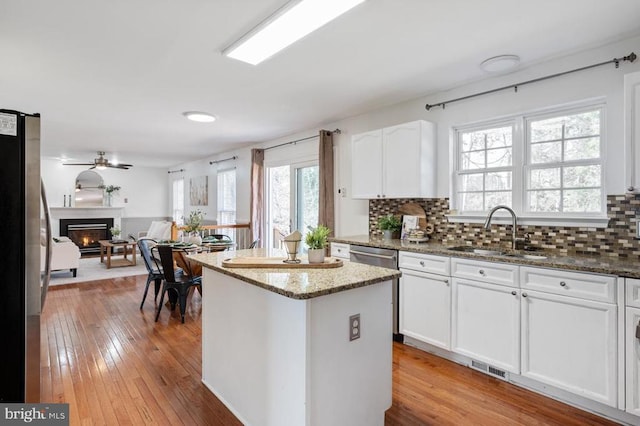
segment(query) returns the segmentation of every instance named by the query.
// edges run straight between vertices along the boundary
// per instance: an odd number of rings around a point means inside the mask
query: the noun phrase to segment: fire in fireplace
[[[60,219],[60,235],[69,237],[80,249],[80,251],[83,256],[100,252],[99,240],[108,240],[112,238],[110,230],[114,222],[113,218],[96,218],[92,219]]]

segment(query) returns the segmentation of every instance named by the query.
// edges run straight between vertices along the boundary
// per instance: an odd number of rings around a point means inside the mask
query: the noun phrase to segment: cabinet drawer
[[[450,257],[431,255],[410,252],[400,251],[399,256],[399,267],[413,270],[449,276],[450,274]]]
[[[626,292],[625,290],[626,296],[626,306],[635,307],[640,308],[640,280],[638,279],[626,278],[625,282]]]
[[[330,248],[331,246],[330,252],[331,256],[343,259],[349,259],[350,257],[350,246],[349,244],[332,242]]]
[[[491,262],[480,261],[454,257],[451,260],[451,276],[462,278],[467,278],[479,281],[508,286],[513,287],[518,287],[519,277],[518,271],[519,267],[517,265]]]
[[[574,272],[530,267],[520,267],[520,276],[522,289],[536,290],[551,293],[591,300],[615,303],[616,277],[607,275]]]

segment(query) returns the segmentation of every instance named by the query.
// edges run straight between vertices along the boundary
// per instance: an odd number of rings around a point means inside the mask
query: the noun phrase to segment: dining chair
[[[162,308],[166,292],[171,289],[177,292],[181,318],[181,322],[185,323],[186,301],[189,289],[193,286],[201,286],[201,276],[194,276],[191,272],[189,262],[185,264],[185,270],[175,271],[174,266],[174,248],[168,245],[158,245],[157,248],[160,258],[164,277],[160,301],[157,307],[157,311],[155,321],[157,322]]]
[[[152,256],[151,249],[157,242],[152,239],[143,239],[136,241],[144,261],[145,266],[148,272],[148,275],[142,300],[139,308],[142,309],[147,296],[150,283],[154,280],[155,286],[155,294],[154,301],[157,301],[157,297],[160,290],[161,284],[164,277],[163,273],[155,258]]]
[[[255,240],[249,245],[248,249],[249,248],[250,249],[257,248],[258,242],[259,244],[260,239],[259,238]]]

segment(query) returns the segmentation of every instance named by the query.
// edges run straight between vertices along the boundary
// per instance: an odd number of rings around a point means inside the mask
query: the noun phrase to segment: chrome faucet
[[[498,205],[491,210],[488,215],[485,221],[484,226],[485,231],[490,229],[490,227],[492,218],[494,214],[497,210],[504,209],[510,213],[512,217],[512,249],[515,250],[517,249],[517,242],[522,239],[516,238],[517,224],[517,220],[516,213],[510,208],[506,206],[502,205]]]

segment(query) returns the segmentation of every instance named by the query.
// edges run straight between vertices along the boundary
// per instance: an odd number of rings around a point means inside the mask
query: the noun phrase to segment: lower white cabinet
[[[626,310],[626,395],[626,411],[633,415],[640,416],[640,340],[637,336],[637,328],[640,327],[640,308],[627,307]]]
[[[452,297],[452,351],[462,354],[504,370],[515,373],[520,373],[520,298],[517,288],[458,278],[453,278]]]
[[[522,356],[521,371],[522,375],[617,408],[617,305],[536,291],[522,290],[521,321]]]
[[[401,309],[399,318],[400,330],[402,334],[433,345],[450,350],[451,287],[448,277],[405,269],[401,269],[402,273],[400,280],[400,305]]]

